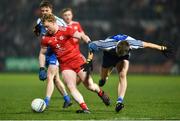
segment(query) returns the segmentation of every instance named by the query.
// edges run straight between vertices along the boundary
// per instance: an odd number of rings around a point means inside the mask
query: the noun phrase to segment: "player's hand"
[[[38,23],[33,29],[34,34],[38,37],[40,34],[40,27]]]
[[[47,75],[46,71],[44,67],[40,67],[39,72],[39,78],[42,82],[43,81],[47,79]]]
[[[83,71],[85,71],[89,73],[92,71],[93,71],[93,63],[91,59],[87,59],[86,63],[81,66],[82,69],[83,67]]]
[[[161,42],[161,50],[166,57],[174,57],[175,53],[174,55],[175,51],[174,53],[175,45],[171,42],[173,41],[169,41],[165,40]]]

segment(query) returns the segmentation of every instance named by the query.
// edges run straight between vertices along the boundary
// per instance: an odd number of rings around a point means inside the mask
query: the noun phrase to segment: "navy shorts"
[[[129,60],[129,55],[122,56],[120,57],[118,56],[105,51],[103,51],[103,58],[102,67],[107,68],[111,67],[115,67],[117,63],[123,60]]]

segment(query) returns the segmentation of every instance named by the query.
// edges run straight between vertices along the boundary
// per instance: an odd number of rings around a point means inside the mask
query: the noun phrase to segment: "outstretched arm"
[[[91,41],[89,37],[85,34],[81,32],[81,33],[77,31],[76,31],[73,36],[74,38],[81,39],[85,42],[88,43]]]
[[[143,40],[143,47],[145,48],[149,48],[156,49],[162,51],[166,50],[168,48],[165,46],[163,46],[151,43],[147,42],[144,42]]]

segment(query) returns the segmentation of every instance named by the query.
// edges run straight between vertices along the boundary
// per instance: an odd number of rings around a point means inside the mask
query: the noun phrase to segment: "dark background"
[[[66,7],[71,7],[74,11],[74,20],[79,21],[86,34],[90,36],[91,40],[105,39],[108,36],[120,33],[126,34],[138,39],[159,44],[161,40],[167,40],[171,41],[175,44],[177,49],[175,54],[175,58],[167,58],[161,54],[161,52],[155,50],[145,49],[136,50],[132,52],[130,61],[131,61],[130,69],[129,71],[133,73],[150,73],[173,74],[179,74],[180,60],[180,14],[179,15],[180,1],[178,0],[50,0],[54,6],[54,10],[53,13],[58,16],[60,10]],[[39,48],[40,48],[39,39],[33,34],[32,30],[35,23],[38,17],[39,11],[38,7],[39,7],[40,0],[1,0],[0,3],[0,71],[33,71],[38,69],[38,66],[36,66],[32,69],[22,68],[23,67],[30,66],[31,62],[36,65],[37,65]],[[101,62],[101,52],[96,54],[94,65],[95,65],[95,71],[99,71],[99,69]],[[81,47],[82,52],[86,57],[87,50],[86,46],[82,42]],[[16,66],[18,62],[24,66],[20,67],[12,67],[11,62]],[[16,60],[12,62],[12,60]]]

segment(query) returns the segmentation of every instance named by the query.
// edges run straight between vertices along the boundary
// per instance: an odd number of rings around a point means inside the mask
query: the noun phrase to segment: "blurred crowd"
[[[137,39],[153,42],[159,44],[161,40],[166,40],[173,41],[177,49],[176,54],[174,59],[168,59],[163,56],[160,52],[154,51],[150,51],[147,49],[142,50],[138,50],[132,53],[131,60],[132,63],[143,63],[147,64],[158,63],[162,63],[170,60],[174,63],[180,64],[180,40],[180,21],[180,13],[179,15],[180,1],[178,0],[102,0],[74,0],[70,1],[66,0],[51,0],[54,6],[54,13],[59,17],[59,11],[63,8],[67,7],[71,7],[74,11],[75,16],[74,19],[80,22],[85,32],[89,35],[92,40],[104,39],[109,36],[114,34],[121,33],[129,35]],[[25,0],[12,0],[14,1],[0,0],[0,38],[1,36],[0,45],[0,61],[7,57],[37,57],[39,50],[39,39],[36,38],[32,31],[34,25],[38,17],[39,11],[38,7],[39,7],[40,0],[33,1]],[[96,57],[96,62],[100,63],[101,58],[99,53]],[[81,46],[81,50],[85,53],[87,51],[85,46]]]

